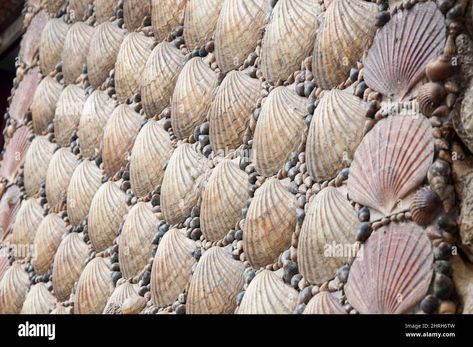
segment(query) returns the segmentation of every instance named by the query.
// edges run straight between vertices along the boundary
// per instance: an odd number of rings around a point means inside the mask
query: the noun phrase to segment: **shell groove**
[[[6,251],[5,253],[5,249],[1,249],[2,251],[0,254],[0,283],[2,279],[7,270],[9,269],[10,265],[8,255]]]
[[[55,71],[56,65],[60,63],[66,37],[68,31],[70,26],[61,19],[53,18],[48,21],[41,34],[39,48],[39,56],[40,68],[43,75],[47,75],[54,71]]]
[[[56,306],[57,300],[51,292],[47,288],[45,283],[39,283],[32,286],[26,298],[22,307],[21,314],[31,314],[35,315],[42,314],[49,314]]]
[[[30,197],[35,196],[38,192],[43,181],[45,181],[49,164],[57,147],[56,145],[48,141],[46,137],[40,136],[36,136],[33,140],[26,154],[24,165],[24,184],[26,195]]]
[[[122,306],[127,299],[134,296],[138,295],[138,285],[127,282],[125,282],[118,286],[117,286],[108,300],[103,312],[105,314],[122,314],[121,310]]]
[[[36,134],[41,134],[46,130],[49,123],[53,121],[56,109],[56,105],[63,90],[63,86],[53,78],[47,75],[39,84],[34,95],[30,108],[32,113],[33,127]]]
[[[124,0],[123,5],[123,17],[126,28],[129,32],[135,31],[141,27],[145,18],[151,16],[151,0]]]
[[[28,66],[32,66],[35,62],[37,60],[38,56],[40,41],[38,39],[41,35],[45,27],[48,22],[48,15],[44,11],[40,11],[34,16],[23,37],[20,43],[20,49],[19,54],[20,60],[24,62]]]
[[[172,30],[177,26],[183,22],[184,12],[186,4],[188,0],[151,0],[152,6],[151,18],[155,36],[158,41],[163,41],[170,35]]]
[[[4,240],[5,238],[10,232],[16,216],[20,208],[20,200],[19,196],[20,194],[20,190],[18,186],[14,185],[8,188],[4,193],[0,201],[0,240]]]
[[[208,42],[212,40],[222,6],[224,1],[220,0],[188,0],[185,11],[184,20],[184,36],[187,48],[192,49],[203,46]]]
[[[243,248],[246,256],[249,261],[255,268],[262,267],[276,262],[279,255],[285,250],[290,247],[292,234],[296,226],[296,203],[295,198],[286,188],[283,183],[275,178],[270,178],[256,191],[255,195],[250,204],[245,222],[243,237]]]
[[[23,123],[26,120],[28,111],[31,105],[33,97],[40,82],[41,76],[37,68],[33,68],[27,72],[19,84],[12,97],[8,112],[11,118],[15,119]]]
[[[54,119],[54,124],[55,136],[57,144],[62,147],[68,147],[70,144],[72,135],[78,128],[81,113],[86,99],[86,95],[84,89],[83,89],[77,85],[68,85],[62,92],[57,103]]]
[[[309,302],[304,310],[303,314],[346,314],[346,312],[336,296],[336,293],[332,293],[325,291],[323,291],[313,297]]]
[[[254,135],[253,142],[254,159],[256,170],[264,176],[269,177],[277,173],[284,165],[289,158],[291,152],[296,151],[303,144],[305,130],[304,117],[306,113],[306,99],[299,96],[292,90],[286,87],[276,87],[269,95],[263,105],[259,116]]]
[[[0,176],[4,178],[10,182],[13,182],[17,176],[21,167],[25,160],[27,152],[30,146],[29,137],[31,136],[31,132],[29,128],[25,126],[22,126],[16,130],[12,137],[5,146],[5,149],[3,153],[3,160],[0,167]]]
[[[29,278],[27,273],[21,264],[16,261],[5,273],[0,283],[0,314],[18,314],[20,313],[27,294],[29,289],[30,283]]]
[[[64,46],[62,53],[62,70],[65,82],[69,84],[75,83],[77,79],[82,73],[83,67],[86,63],[88,51],[90,45],[90,41],[94,31],[94,28],[82,22],[77,22],[71,26],[66,36]]]
[[[30,247],[33,243],[37,229],[43,219],[43,210],[40,204],[34,199],[29,199],[23,201],[16,217],[11,236],[9,242],[17,247],[14,247],[15,259],[19,259],[27,257],[30,255]]]
[[[113,16],[114,16],[114,8],[116,7],[118,0],[95,0],[95,9],[96,21],[100,24],[107,21]]]
[[[375,232],[361,248],[362,257],[357,257],[351,267],[347,283],[345,287],[345,292],[349,303],[360,313],[383,314],[394,314],[409,313],[421,300],[427,293],[432,277],[433,252],[431,244],[423,229],[413,223],[405,224],[398,224],[392,223]]]

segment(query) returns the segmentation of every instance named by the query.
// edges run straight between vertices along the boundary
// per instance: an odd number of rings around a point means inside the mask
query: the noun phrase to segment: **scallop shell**
[[[32,114],[33,127],[36,134],[42,134],[47,128],[49,123],[53,121],[56,109],[56,105],[63,90],[63,86],[53,78],[47,75],[40,83],[37,88],[30,107]]]
[[[18,314],[20,313],[27,294],[29,289],[30,283],[28,275],[21,263],[15,262],[5,273],[0,283],[0,314]]]
[[[39,315],[37,314],[49,314],[56,306],[57,300],[51,292],[47,288],[45,283],[39,283],[32,286],[28,294],[27,295],[22,308],[21,314]]]
[[[76,85],[70,85],[65,88],[61,94],[57,104],[54,120],[54,124],[55,136],[57,144],[62,147],[68,147],[71,142],[71,138],[73,134],[78,128],[81,113],[86,99],[86,95],[84,89]]]
[[[49,164],[57,147],[56,145],[48,141],[46,137],[40,136],[36,136],[33,140],[26,154],[24,165],[24,185],[26,194],[30,197],[35,196],[38,192],[42,183],[45,182]]]
[[[200,195],[205,178],[205,174],[207,167],[207,160],[201,153],[197,151],[196,147],[186,143],[177,147],[170,159],[165,172],[161,188],[160,203],[165,220],[171,225],[181,222],[190,215],[191,209],[199,203]]]
[[[45,27],[48,22],[48,15],[43,11],[41,11],[34,16],[25,33],[20,43],[20,49],[19,54],[20,60],[28,66],[32,66],[35,62],[38,56],[40,42],[38,39],[41,35]]]
[[[300,147],[304,140],[305,129],[304,116],[306,113],[307,100],[299,96],[292,90],[287,87],[276,87],[269,95],[263,105],[257,122],[253,140],[254,161],[256,169],[260,174],[269,177],[277,173],[284,165],[289,158],[291,153],[295,151]]]
[[[215,55],[217,63],[224,74],[241,66],[249,54],[256,48],[258,40],[261,38],[270,8],[269,2],[264,0],[225,0],[222,7],[215,31]]]
[[[317,18],[321,12],[320,5],[316,2],[309,0],[282,0],[277,2],[272,12],[271,19],[267,26],[263,40],[261,52],[261,70],[266,80],[271,81],[275,83],[279,80],[286,80],[290,74],[300,69],[301,64],[305,58],[310,56],[313,50],[316,35],[316,31],[318,27]]]
[[[112,176],[124,166],[128,160],[128,155],[132,149],[135,138],[140,130],[140,126],[143,118],[128,105],[122,104],[115,109],[105,125],[102,146],[102,153],[105,173],[110,176]]]
[[[405,116],[395,115],[382,120],[370,131],[356,151],[348,180],[348,191],[350,198],[359,203],[380,212],[384,215],[388,215],[397,209],[407,209],[410,205],[404,202],[412,191],[422,183],[433,160],[434,148],[432,130],[429,120],[422,116]]]
[[[68,9],[69,16],[70,16],[73,21],[81,21],[85,20],[87,5],[92,1],[88,0],[69,0]]]
[[[151,0],[124,0],[123,5],[123,17],[126,28],[130,32],[137,30],[141,27],[145,17],[151,17]]]
[[[123,304],[128,298],[138,295],[138,285],[127,282],[126,282],[116,287],[112,294],[108,300],[103,312],[105,314],[121,314],[121,308]]]
[[[114,239],[115,239],[124,215],[128,212],[128,207],[126,203],[126,195],[119,187],[116,182],[107,182],[101,186],[93,198],[90,208],[88,220],[88,228],[90,240],[95,251],[102,251],[112,245]]]
[[[341,265],[350,261],[350,255],[355,255],[353,245],[355,241],[355,233],[356,227],[359,222],[355,211],[346,197],[346,189],[327,187],[320,192],[309,204],[299,238],[298,243],[298,260],[300,272],[309,283],[314,284],[320,284],[334,277],[337,270]]]
[[[204,253],[198,263],[191,280],[186,305],[186,313],[193,314],[230,314],[234,312],[236,307],[236,296],[243,288],[245,282],[244,275],[245,265],[241,262],[233,259],[230,248],[225,249],[218,247],[213,247]]]
[[[172,229],[163,236],[157,249],[152,267],[151,278],[151,293],[154,304],[160,307],[171,305],[176,299],[180,293],[184,292],[188,284],[191,277],[191,268],[196,261],[194,257],[194,252],[196,249],[196,244],[192,240],[187,238],[185,229]]]
[[[51,15],[53,15],[57,13],[65,3],[67,1],[63,0],[46,0],[45,4],[45,8],[47,12]]]
[[[403,99],[414,85],[424,76],[426,66],[430,60],[442,53],[446,39],[446,33],[443,14],[437,9],[436,3],[426,2],[417,4],[409,10],[398,11],[393,17],[381,30],[376,37],[364,62],[364,76],[367,86],[393,99]]]
[[[277,261],[278,256],[291,245],[291,238],[296,226],[296,203],[295,198],[286,188],[283,183],[275,178],[270,178],[256,191],[255,195],[250,204],[245,222],[243,237],[243,247],[246,257],[253,267],[257,268],[272,264]]]
[[[143,127],[136,138],[130,159],[130,182],[133,193],[138,197],[142,197],[153,191],[160,185],[163,179],[164,173],[163,169],[166,162],[171,157],[173,149],[169,134],[155,121],[150,119]]]
[[[10,182],[13,182],[17,176],[20,168],[23,164],[25,160],[26,154],[30,146],[29,138],[32,133],[26,126],[22,126],[16,130],[12,137],[5,146],[5,149],[3,153],[3,160],[0,167],[0,176],[4,178]]]
[[[138,295],[133,295],[124,301],[122,305],[122,314],[138,314],[145,309],[147,304],[147,300],[143,297]]]
[[[306,158],[308,172],[318,182],[334,178],[342,169],[350,165],[355,151],[363,138],[365,121],[366,121],[367,105],[357,97],[346,91],[338,90],[333,90],[324,94],[320,101],[318,106],[315,111],[310,127],[306,148]]]
[[[101,24],[102,23],[107,21],[112,17],[114,16],[114,9],[117,4],[118,0],[95,0],[95,15],[97,23]]]
[[[65,82],[69,84],[75,83],[78,78],[82,73],[83,67],[86,63],[89,46],[94,30],[92,27],[82,22],[77,22],[71,26],[67,34],[64,45],[64,49],[62,53],[62,70]]]
[[[6,236],[10,233],[11,229],[18,211],[19,211],[21,201],[19,197],[20,195],[20,190],[17,185],[13,185],[8,188],[4,193],[0,201],[0,240],[4,240]]]
[[[140,85],[143,107],[147,115],[150,117],[158,115],[169,105],[176,82],[180,72],[185,63],[185,56],[172,44],[168,42],[162,42],[155,47],[148,58],[143,72],[140,78]]]
[[[239,314],[292,314],[297,304],[298,292],[290,286],[285,284],[281,278],[277,273],[267,270],[263,270],[255,276],[247,288],[237,312]]]
[[[61,19],[53,18],[48,21],[41,34],[39,48],[39,58],[40,68],[43,75],[47,75],[55,71],[56,65],[60,63],[66,37],[68,31],[70,26]]]
[[[200,219],[202,232],[207,241],[218,241],[225,237],[230,230],[238,223],[242,216],[242,209],[249,197],[248,190],[249,187],[247,174],[239,168],[238,164],[225,158],[213,171],[203,192]]]
[[[50,214],[43,219],[36,232],[34,243],[34,252],[32,260],[33,267],[36,274],[42,275],[46,274],[53,263],[56,252],[61,242],[62,237],[66,232],[66,225],[62,218],[61,218],[56,214]]]
[[[208,42],[212,40],[217,23],[224,1],[220,0],[188,0],[185,11],[184,20],[184,37],[187,47],[191,50],[195,48],[202,47]]]
[[[119,240],[119,249],[120,247],[119,257],[120,269],[124,277],[130,279],[139,274],[147,264],[150,257],[152,256],[153,246],[152,242],[159,225],[159,219],[153,212],[151,203],[139,202],[130,210],[125,220]]]
[[[19,84],[12,97],[8,112],[11,118],[18,120],[18,121],[23,122],[26,120],[28,111],[31,105],[33,97],[40,82],[41,76],[37,68],[33,68],[27,72]]]
[[[87,57],[88,78],[90,83],[94,88],[98,88],[103,83],[104,83],[110,72],[114,67],[121,44],[125,37],[126,31],[120,28],[116,25],[110,22],[105,22],[96,27],[90,42],[89,51]]]
[[[66,198],[67,189],[71,178],[78,164],[76,156],[67,148],[62,148],[56,151],[51,160],[47,171],[46,180],[46,195],[49,205],[53,212],[58,212]]]
[[[362,256],[356,258],[351,267],[345,290],[348,301],[357,311],[363,314],[402,314],[409,313],[421,300],[427,293],[432,277],[433,253],[432,246],[423,229],[413,223],[403,224],[392,223],[372,234],[368,240],[361,248]]]
[[[152,7],[151,14],[152,23],[154,31],[155,36],[158,41],[162,41],[165,40],[174,28],[183,22],[184,12],[187,0],[151,0]]]
[[[92,161],[85,160],[80,164],[78,165],[71,178],[67,191],[67,212],[71,225],[76,226],[80,224],[88,214],[93,197],[102,184],[102,170]]]
[[[65,236],[58,247],[57,252],[54,258],[52,281],[55,296],[61,301],[64,301],[68,299],[75,284],[78,280],[85,266],[85,262],[89,254],[89,250],[86,244],[82,240],[78,233],[70,233]]]
[[[6,248],[2,248],[1,250],[0,248],[0,283],[2,279],[7,270],[9,269],[10,265],[8,255],[8,251],[7,253]]]
[[[243,143],[243,137],[247,124],[251,117],[251,113],[256,105],[260,95],[260,81],[252,78],[242,72],[236,71],[232,71],[227,75],[218,89],[210,107],[208,116],[210,123],[210,142],[214,151],[228,150],[235,149]]]
[[[30,250],[30,245],[33,244],[37,229],[43,219],[43,210],[40,204],[34,199],[29,199],[23,201],[17,215],[9,242],[17,247],[14,247],[15,253],[15,259],[20,259],[29,256]]]
[[[324,21],[316,39],[313,55],[312,65],[315,81],[318,86],[324,89],[331,89],[346,81],[348,77],[350,69],[356,65],[357,61],[361,60],[364,53],[369,47],[376,32],[376,20],[378,9],[376,4],[358,0],[333,0],[328,7],[324,17]]]
[[[93,157],[99,150],[103,134],[104,128],[109,118],[116,106],[116,102],[108,96],[107,92],[96,90],[87,99],[81,113],[79,124],[79,141],[81,153],[84,157]]]
[[[337,298],[335,293],[331,293],[326,291],[323,291],[314,296],[309,302],[306,307],[303,313],[304,314],[346,314],[346,312],[341,304]]]
[[[112,274],[106,260],[100,257],[98,257],[93,259],[88,263],[80,276],[75,294],[75,298],[74,313],[79,314],[100,314],[102,313],[109,298],[112,294],[114,290],[114,287],[112,279]]]

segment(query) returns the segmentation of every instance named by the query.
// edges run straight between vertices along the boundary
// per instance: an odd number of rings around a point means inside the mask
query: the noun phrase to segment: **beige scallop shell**
[[[16,128],[11,138],[6,139],[2,155],[2,160],[0,168],[0,177],[2,177],[6,180],[11,183],[15,182],[17,177],[20,173],[21,166],[23,165],[26,158],[26,155],[31,143],[29,139],[33,135],[28,126],[21,126]]]
[[[47,288],[45,283],[39,283],[32,286],[26,298],[22,307],[21,314],[30,314],[34,315],[43,314],[49,314],[56,306],[57,300],[51,292]]]
[[[224,1],[220,0],[188,0],[185,11],[184,22],[184,37],[187,48],[192,49],[203,46],[208,42],[212,40],[217,23]]]
[[[18,314],[20,313],[27,294],[30,286],[30,281],[27,273],[22,264],[15,262],[8,268],[0,282],[0,314]]]
[[[151,0],[152,4],[152,8],[151,17],[155,36],[158,41],[162,41],[165,40],[174,28],[183,22],[184,12],[187,0]]]
[[[61,19],[53,18],[48,21],[42,32],[40,37],[39,54],[39,62],[41,71],[43,75],[47,75],[52,72],[55,71],[56,65],[60,63],[66,37],[70,26]]]
[[[0,200],[0,240],[4,240],[9,235],[17,213],[19,211],[21,202],[20,197],[20,190],[18,186],[12,185],[4,192]]]
[[[121,314],[121,310],[122,306],[127,299],[136,295],[138,295],[138,285],[127,282],[125,282],[118,286],[117,286],[108,300],[106,305],[103,311],[103,314]]]
[[[326,291],[322,291],[313,297],[308,303],[303,313],[304,314],[310,314],[314,315],[323,314],[347,314],[343,307],[338,300],[337,293],[333,293]]]
[[[118,0],[95,0],[95,15],[97,23],[101,24],[102,23],[107,21],[112,17],[114,16],[114,9],[118,2]]]
[[[9,240],[11,244],[15,245],[14,250],[15,259],[20,259],[30,255],[30,247],[33,243],[37,229],[43,219],[43,210],[40,204],[35,199],[31,198],[22,202],[21,207],[17,214],[15,222],[13,227],[13,231]]]
[[[48,141],[46,137],[40,136],[36,136],[32,142],[26,155],[24,166],[24,185],[26,194],[30,197],[35,196],[38,192],[43,181],[45,181],[49,164],[57,147],[56,145]]]
[[[124,0],[123,5],[123,17],[126,28],[129,32],[135,31],[141,27],[145,17],[151,17],[151,0]]]
[[[68,84],[75,83],[78,77],[81,75],[83,67],[86,63],[91,38],[94,32],[94,28],[82,22],[74,23],[69,30],[66,37],[62,54],[62,70],[65,82]]]
[[[52,77],[46,76],[40,83],[37,88],[30,107],[32,114],[33,127],[36,134],[41,134],[46,130],[49,123],[53,121],[56,109],[56,105],[63,90],[63,86]]]

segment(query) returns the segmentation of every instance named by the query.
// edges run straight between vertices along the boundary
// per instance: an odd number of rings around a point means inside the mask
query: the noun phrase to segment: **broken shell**
[[[23,164],[25,160],[27,152],[30,146],[29,138],[32,133],[29,128],[25,126],[21,126],[20,128],[16,129],[12,137],[5,146],[5,149],[3,153],[3,160],[0,167],[0,176],[4,178],[10,182],[10,183],[14,182],[19,172],[20,168]]]
[[[28,314],[32,315],[45,314],[49,314],[56,306],[57,300],[51,292],[47,288],[45,283],[40,282],[32,286],[26,298],[22,307],[21,314]]]
[[[425,116],[430,116],[435,109],[441,104],[444,99],[446,95],[445,88],[441,84],[437,83],[430,82],[422,86],[419,90],[417,96],[417,100],[419,104],[419,109]]]
[[[56,145],[48,141],[46,137],[36,136],[32,142],[26,154],[24,165],[24,185],[26,194],[30,197],[35,196],[38,192],[42,183],[45,182],[49,164],[57,147]]]
[[[41,76],[37,68],[33,68],[27,72],[19,84],[16,90],[14,91],[8,111],[11,118],[16,120],[20,122],[24,122],[26,120],[28,111],[30,107],[37,88],[41,80]]]
[[[70,26],[61,19],[53,18],[48,21],[41,34],[39,48],[39,58],[40,68],[43,75],[47,75],[55,71],[56,65],[60,63],[66,37],[68,31]]]
[[[304,310],[303,314],[346,314],[346,311],[340,303],[338,298],[336,297],[336,293],[332,293],[327,291],[322,291],[313,297],[309,302]]]
[[[11,236],[9,240],[12,245],[16,245],[13,248],[15,259],[19,259],[27,257],[31,255],[30,247],[33,243],[37,229],[43,219],[43,210],[40,204],[34,199],[29,199],[23,201],[16,217]]]
[[[184,12],[187,0],[151,0],[152,5],[151,16],[152,24],[154,31],[155,37],[159,42],[165,40],[174,28],[183,22]]]
[[[29,277],[22,264],[15,262],[5,273],[0,283],[0,314],[19,314],[21,310],[30,286]]]
[[[410,211],[412,216],[412,220],[420,225],[428,225],[437,217],[438,213],[442,206],[442,202],[439,196],[435,192],[428,188],[418,190],[410,207]]]
[[[220,12],[222,8],[224,1],[220,0],[187,0],[187,4],[185,9],[184,28],[184,37],[186,45],[191,50],[195,48],[203,47],[208,42],[212,40]]]
[[[34,65],[38,55],[40,43],[38,39],[41,35],[45,27],[48,22],[48,15],[44,11],[40,11],[34,16],[25,33],[20,43],[20,49],[19,54],[20,60],[28,66]]]
[[[123,17],[126,28],[129,32],[133,32],[142,26],[144,18],[151,15],[151,0],[124,0],[123,5]],[[160,10],[167,10],[165,7]]]
[[[90,45],[90,41],[94,31],[94,28],[82,22],[77,22],[71,26],[66,36],[64,46],[62,53],[62,70],[65,82],[69,84],[75,83],[77,78],[81,75],[83,67],[86,63],[88,51]]]
[[[33,127],[36,134],[42,134],[47,128],[49,123],[53,121],[56,109],[56,105],[63,90],[63,86],[53,78],[47,75],[40,83],[37,88],[30,107],[32,113]]]
[[[60,96],[58,101],[54,118],[54,128],[56,141],[59,146],[64,147],[68,147],[71,142],[71,138],[73,134],[78,128],[80,117],[86,99],[85,90],[76,85],[68,85],[63,91]]]
[[[122,305],[128,298],[133,297],[138,294],[138,284],[133,284],[129,282],[125,282],[118,286],[117,286],[108,300],[103,312],[105,314],[121,314]]]

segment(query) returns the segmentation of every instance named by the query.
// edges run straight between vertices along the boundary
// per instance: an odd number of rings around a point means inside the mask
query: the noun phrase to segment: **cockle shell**
[[[304,314],[346,314],[346,312],[336,296],[336,293],[332,293],[327,291],[322,291],[316,295],[310,300],[305,309],[303,313]]]
[[[40,282],[32,286],[26,298],[22,307],[21,314],[30,314],[34,315],[43,314],[49,314],[56,306],[57,300],[51,292],[47,288],[45,283]]]
[[[363,140],[356,152],[348,180],[348,191],[350,198],[356,202],[380,212],[386,216],[398,209],[404,210],[409,208],[409,203],[404,203],[413,189],[420,185],[426,176],[429,167],[433,162],[434,148],[431,123],[425,117],[417,115],[395,115],[379,121]]]
[[[112,295],[114,288],[111,271],[106,259],[98,257],[91,260],[85,267],[78,281],[75,296],[74,314],[102,314],[108,299]]]
[[[150,117],[158,115],[170,104],[170,100],[178,77],[181,70],[185,63],[185,56],[172,44],[168,42],[162,42],[155,47],[147,60],[142,74],[136,76],[140,79],[140,85],[143,107],[147,115]]]
[[[218,247],[213,247],[204,253],[198,263],[191,280],[186,305],[186,313],[193,314],[229,314],[233,313],[236,307],[236,296],[243,288],[245,282],[244,275],[245,267],[243,263],[234,259],[231,253],[231,249]]]
[[[125,282],[118,286],[117,286],[108,300],[106,305],[103,311],[104,314],[121,314],[121,308],[123,304],[128,298],[138,295],[138,285],[127,282]]]
[[[67,1],[63,0],[46,0],[45,4],[45,8],[47,12],[51,15],[53,15],[57,13],[65,3]]]
[[[61,301],[64,301],[68,299],[75,284],[79,278],[85,266],[85,261],[88,256],[89,250],[87,246],[77,233],[70,233],[63,238],[58,248],[54,259],[52,281],[55,296]]]
[[[431,82],[425,84],[419,88],[417,95],[417,99],[419,106],[420,112],[427,116],[432,115],[433,111],[442,103],[446,95],[445,88],[439,83]]]
[[[66,232],[66,224],[58,215],[53,213],[46,216],[38,227],[34,241],[34,252],[32,260],[33,267],[36,273],[36,274],[43,275],[47,273],[54,260],[54,257],[63,237]]]
[[[3,160],[0,167],[0,176],[4,178],[10,182],[14,181],[18,173],[20,168],[23,164],[25,160],[27,152],[30,146],[29,138],[32,133],[29,128],[25,126],[22,126],[16,130],[12,137],[5,146],[5,149],[3,153]]]
[[[442,201],[435,191],[433,191],[429,188],[424,188],[417,191],[411,204],[410,209],[413,221],[420,225],[429,225],[437,217],[442,205]]]
[[[19,54],[20,60],[28,66],[30,66],[34,64],[38,56],[40,41],[38,39],[41,35],[45,27],[48,22],[48,15],[44,11],[40,11],[34,16],[25,33],[20,43],[20,49]]]
[[[63,19],[53,18],[48,21],[41,34],[39,48],[39,56],[40,68],[43,75],[47,75],[54,71],[55,71],[56,65],[60,63],[66,37],[68,31],[70,27]]]
[[[26,154],[24,165],[24,185],[26,194],[30,197],[35,196],[38,192],[43,181],[45,181],[49,164],[57,147],[56,145],[48,141],[46,137],[40,136],[36,136],[32,142]]]
[[[109,20],[113,15],[114,17],[114,9],[117,4],[118,0],[95,0],[95,13],[96,21],[100,24],[104,22]]]
[[[249,197],[248,190],[249,186],[247,174],[239,168],[238,164],[228,159],[225,159],[219,163],[213,171],[203,192],[200,219],[202,232],[207,241],[218,241],[225,237],[232,228],[238,223],[242,216],[242,209]]]
[[[41,134],[46,130],[49,123],[53,121],[56,109],[56,105],[63,90],[63,86],[53,78],[47,75],[39,84],[34,95],[30,108],[32,113],[33,127],[36,134]]]
[[[246,58],[256,47],[258,40],[261,38],[270,8],[268,1],[262,0],[224,0],[215,31],[215,55],[217,63],[224,74],[241,66]]]
[[[334,89],[325,93],[322,97],[315,111],[310,127],[306,147],[306,158],[308,173],[318,182],[334,178],[342,169],[350,165],[355,151],[363,137],[365,121],[366,121],[367,105],[360,99],[347,91]]]
[[[360,251],[362,256],[356,258],[351,267],[345,290],[348,302],[359,312],[363,314],[396,314],[409,313],[421,300],[427,293],[432,277],[433,252],[431,244],[423,229],[413,223],[403,224],[390,223],[387,227],[383,227],[372,234],[368,240],[362,247]]]
[[[170,35],[172,30],[177,26],[182,23],[184,15],[184,11],[187,1],[188,0],[151,0],[152,8],[151,16],[154,33],[156,38],[159,42],[164,40]]]
[[[129,32],[135,31],[142,26],[144,18],[151,16],[151,0],[124,0],[123,5],[123,17],[126,28]],[[166,10],[165,8],[161,10]]]
[[[78,128],[80,117],[86,98],[85,90],[77,85],[69,85],[64,89],[59,98],[56,109],[54,120],[54,124],[55,136],[57,144],[62,147],[68,147],[70,144],[72,135]]]
[[[240,305],[236,312],[239,314],[292,314],[297,304],[298,292],[288,285],[284,283],[280,275],[274,272],[267,270],[263,270],[254,277],[247,289]]]
[[[49,205],[53,212],[58,212],[63,202],[66,198],[67,189],[74,171],[78,164],[76,156],[67,148],[61,148],[55,152],[51,160],[47,171],[46,180],[46,195]]]
[[[364,61],[364,75],[366,83],[370,88],[394,99],[403,99],[414,85],[424,76],[426,66],[430,60],[442,53],[446,39],[446,33],[443,14],[437,9],[436,3],[430,2],[424,2],[417,4],[409,10],[398,11],[377,35]]]
[[[253,140],[254,161],[256,169],[260,174],[269,177],[277,173],[284,165],[291,155],[291,152],[296,151],[303,142],[305,129],[304,116],[306,113],[307,100],[299,96],[292,90],[287,87],[276,87],[269,95],[263,105],[257,122]]]
[[[167,160],[171,157],[173,150],[172,144],[168,133],[154,120],[150,120],[143,127],[136,138],[131,154],[130,161],[130,182],[133,193],[138,197],[142,197],[153,191],[162,182],[164,175],[164,167]]]
[[[121,45],[117,57],[115,68],[115,85],[118,99],[120,102],[124,102],[139,90],[140,80],[144,74],[150,73],[144,68],[153,48],[153,40],[151,37],[147,37],[142,33],[131,33],[126,36]]]
[[[17,121],[24,122],[27,117],[27,114],[32,102],[33,97],[40,82],[41,74],[40,76],[39,71],[36,67],[27,72],[19,84],[16,90],[14,91],[8,111],[10,117],[17,120]]]
[[[359,222],[355,211],[346,197],[346,187],[339,188],[327,187],[320,192],[309,204],[299,238],[297,247],[299,268],[301,273],[308,282],[312,284],[321,284],[334,277],[338,268],[345,263],[349,262],[351,258],[355,255],[353,245],[355,241],[356,227]]]
[[[208,166],[206,158],[197,150],[195,146],[185,143],[177,147],[170,159],[165,172],[161,188],[160,203],[165,220],[170,224],[175,224],[181,222],[189,216],[192,208],[200,203],[200,194],[206,177],[205,173]]]
[[[69,84],[75,83],[77,79],[82,73],[83,67],[86,63],[89,46],[94,30],[94,28],[82,22],[78,22],[73,24],[67,33],[62,54],[62,70],[65,82]]]
[[[286,80],[290,74],[298,70],[304,59],[312,54],[318,25],[317,18],[321,11],[320,5],[316,2],[309,0],[282,0],[277,2],[272,12],[270,21],[266,28],[263,40],[261,54],[261,67],[263,75],[266,80],[276,83],[279,79]]]
[[[104,83],[110,72],[114,67],[121,44],[125,37],[126,31],[120,28],[116,25],[107,21],[96,27],[90,42],[89,51],[87,57],[88,78],[90,83],[94,88],[98,88],[103,83]]]
[[[153,246],[152,242],[159,225],[159,218],[153,213],[151,203],[140,202],[131,208],[125,220],[119,240],[119,257],[120,269],[124,277],[130,279],[139,274],[147,264],[149,259],[152,255]]]
[[[88,214],[93,197],[101,185],[102,183],[102,170],[93,161],[85,160],[77,166],[71,178],[67,191],[67,212],[71,225],[76,226],[80,224]]]
[[[195,242],[186,237],[186,233],[185,229],[171,229],[163,236],[156,252],[152,268],[151,277],[151,289],[152,299],[155,305],[162,307],[170,305],[177,299],[178,295],[185,290],[191,277],[191,268],[196,261],[194,257],[196,246]]]
[[[128,160],[128,156],[131,151],[132,147],[141,125],[143,118],[128,105],[122,104],[115,109],[108,120],[104,129],[102,148],[102,153],[104,166],[104,170],[107,175],[112,176],[124,166]]]
[[[15,262],[5,273],[0,282],[0,314],[19,314],[21,310],[30,286],[29,277],[22,264]]]
[[[85,18],[87,6],[90,1],[91,0],[69,0],[68,8],[68,12],[72,20],[76,22],[85,20]]]
[[[10,233],[11,229],[18,211],[19,211],[21,201],[19,196],[20,194],[20,190],[18,186],[12,185],[5,191],[0,201],[0,240],[4,240],[6,236]]]
[[[243,248],[247,259],[255,268],[262,267],[276,262],[279,255],[291,245],[291,238],[296,226],[296,203],[295,198],[287,189],[282,182],[274,178],[270,178],[256,191],[255,195],[250,204],[245,222],[243,237]]]
[[[260,81],[252,78],[240,71],[231,71],[224,79],[222,83],[217,90],[209,111],[208,116],[210,123],[210,143],[214,151],[228,150],[235,149],[243,143],[243,137],[247,124],[251,117],[251,113],[257,102],[260,95]]]
[[[15,259],[20,259],[30,255],[30,247],[33,243],[37,229],[43,219],[43,210],[40,204],[35,199],[31,198],[23,201],[16,217],[16,218],[10,240],[10,244],[15,245]]]
[[[187,0],[184,19],[184,37],[186,45],[189,49],[192,49],[204,46],[208,42],[212,40],[222,6],[225,1],[219,0]]]

